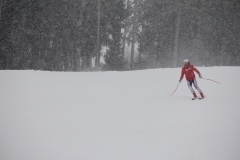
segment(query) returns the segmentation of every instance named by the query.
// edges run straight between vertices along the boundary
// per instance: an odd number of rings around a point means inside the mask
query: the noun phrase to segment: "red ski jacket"
[[[181,75],[180,79],[183,79],[184,74],[186,78],[186,80],[194,80],[195,78],[195,76],[194,71],[199,74],[201,73],[191,64],[189,64],[189,65],[185,67],[185,65],[182,69]]]

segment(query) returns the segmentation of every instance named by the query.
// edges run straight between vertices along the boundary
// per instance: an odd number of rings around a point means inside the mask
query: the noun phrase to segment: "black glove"
[[[200,80],[202,77],[200,73],[199,76]]]
[[[181,78],[179,81],[179,84],[182,80]]]

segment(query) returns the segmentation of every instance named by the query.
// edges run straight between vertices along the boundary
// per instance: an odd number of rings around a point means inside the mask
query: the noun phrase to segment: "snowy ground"
[[[7,160],[240,160],[240,102],[239,91],[240,67],[198,67],[204,77],[213,79],[222,83],[220,84],[197,78],[200,87],[208,98],[192,101],[192,97],[185,80],[180,84],[178,89],[171,98],[172,93],[177,86],[181,69],[158,69],[142,71],[120,72],[74,73],[31,71],[0,71],[0,160]]]

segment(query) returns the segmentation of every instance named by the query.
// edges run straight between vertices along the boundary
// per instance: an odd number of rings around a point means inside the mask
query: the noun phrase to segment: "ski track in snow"
[[[173,97],[171,94],[177,86],[181,68],[169,69],[156,69],[140,71],[118,72],[57,72],[35,71],[0,71],[0,160],[7,160],[135,160],[228,160],[240,160],[240,104],[239,91],[240,67],[197,67],[205,78],[209,78],[220,82],[220,84],[197,78],[198,84],[205,94],[206,99],[191,101],[192,95],[189,90],[185,79],[181,82]]]

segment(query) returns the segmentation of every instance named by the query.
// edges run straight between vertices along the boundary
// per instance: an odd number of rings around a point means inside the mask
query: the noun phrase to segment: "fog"
[[[0,0],[0,69],[23,70],[27,69],[57,71],[88,71],[111,70],[131,70],[155,68],[168,68],[181,67],[184,59],[189,59],[191,63],[197,66],[240,66],[240,0],[26,0],[22,1],[8,0]]]

